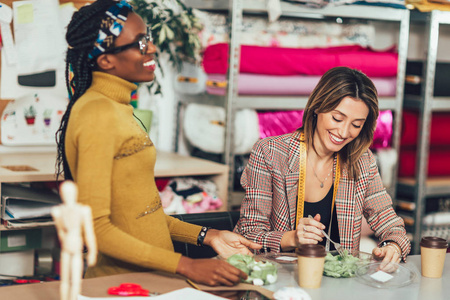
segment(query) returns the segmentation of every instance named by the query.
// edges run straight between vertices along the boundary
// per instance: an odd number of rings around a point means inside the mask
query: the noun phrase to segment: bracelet
[[[380,247],[391,246],[393,246],[396,253],[401,257],[402,257],[402,252],[400,247],[397,243],[390,241],[385,241],[381,243]]]
[[[203,247],[204,245],[204,241],[207,231],[211,228],[209,227],[202,227],[201,230],[198,235],[197,240],[197,246],[199,246]]]

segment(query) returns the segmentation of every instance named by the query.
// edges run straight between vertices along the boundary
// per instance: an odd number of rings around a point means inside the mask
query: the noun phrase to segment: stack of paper
[[[46,225],[52,223],[51,216],[51,209],[53,206],[61,204],[61,199],[57,194],[49,190],[31,188],[13,184],[9,184],[3,183],[1,189],[1,217],[5,226],[8,227],[30,227],[38,225]]]

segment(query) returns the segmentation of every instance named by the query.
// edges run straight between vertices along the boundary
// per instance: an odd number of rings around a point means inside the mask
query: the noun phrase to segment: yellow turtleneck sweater
[[[153,269],[175,273],[181,255],[174,252],[172,240],[195,244],[201,227],[183,222],[166,215],[163,211],[154,178],[154,170],[156,151],[153,143],[133,118],[133,109],[130,104],[131,92],[136,89],[136,85],[118,77],[101,72],[94,72],[92,86],[77,100],[72,109],[66,133],[65,147],[66,155],[73,177],[79,188],[79,202],[89,205],[92,209],[95,231],[99,252],[97,265],[87,270],[86,277],[93,277]]]

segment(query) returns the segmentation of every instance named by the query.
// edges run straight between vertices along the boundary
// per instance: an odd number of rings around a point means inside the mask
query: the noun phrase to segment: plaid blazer
[[[299,171],[299,155],[300,131],[292,133],[263,139],[257,142],[253,147],[250,158],[241,178],[241,183],[246,192],[241,207],[240,218],[234,231],[266,247],[270,247],[271,251],[280,252],[280,244],[283,233],[295,229],[296,205]],[[367,150],[359,160],[360,178],[356,180],[348,178],[347,170],[343,168],[336,197],[336,208],[341,245],[352,252],[359,250],[361,233],[362,217],[364,216],[375,235],[381,241],[391,240],[399,244],[402,249],[403,259],[410,252],[410,242],[407,238],[403,220],[397,216],[392,206],[392,201],[382,184],[375,158],[371,151]]]

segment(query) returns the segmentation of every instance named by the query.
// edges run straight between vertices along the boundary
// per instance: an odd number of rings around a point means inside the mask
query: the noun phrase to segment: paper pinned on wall
[[[34,19],[33,10],[33,4],[29,3],[26,3],[23,5],[18,6],[16,16],[17,24],[22,24],[33,23]]]
[[[12,11],[10,7],[9,6],[2,3],[0,3],[0,22],[6,23],[7,24],[11,23],[12,17]]]
[[[68,99],[64,97],[54,95],[53,93],[42,93],[40,92],[19,97],[7,104],[1,116],[0,124],[1,138],[1,143],[8,146],[47,145],[55,145],[55,134],[58,128],[67,105]]]
[[[18,96],[17,71],[16,64],[4,63],[9,61],[7,55],[7,51],[0,51],[1,57],[1,85],[0,98],[5,99],[13,99],[17,94]]]
[[[49,70],[57,69],[64,65],[64,53],[65,49],[64,30],[60,27],[59,14],[59,2],[56,0],[35,0],[31,1],[17,1],[13,2],[13,20],[16,51],[18,56],[18,75],[24,75],[38,73]]]
[[[67,45],[64,39],[64,34],[65,28],[69,22],[75,9],[74,5],[62,5],[60,8],[58,0],[34,0],[30,1],[17,1],[13,2],[13,19],[15,35],[15,45],[11,37],[11,52],[5,51],[5,45],[1,52],[2,62],[9,61],[10,63],[1,63],[1,75],[0,97],[4,99],[15,99],[19,97],[36,93],[36,91],[50,93],[65,98],[67,94],[64,75],[65,67],[65,63],[64,58]],[[46,84],[46,87],[27,86],[23,86],[18,83],[18,76],[45,73],[49,71],[56,71],[55,84]],[[12,53],[16,59],[11,59],[4,54]]]
[[[13,39],[10,24],[12,20],[12,9],[8,6],[4,4],[0,3],[0,26],[2,41],[2,54],[4,51],[6,55],[5,60],[1,59],[3,63],[11,64],[15,64],[17,61],[17,57],[15,52]]]

